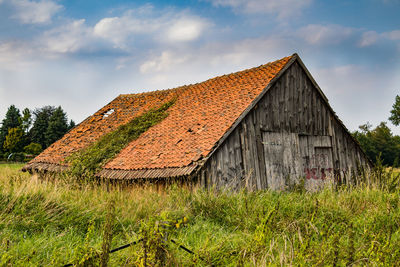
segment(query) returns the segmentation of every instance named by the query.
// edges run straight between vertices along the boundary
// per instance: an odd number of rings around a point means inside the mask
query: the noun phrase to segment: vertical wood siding
[[[237,189],[245,186],[251,189],[263,189],[270,188],[276,190],[282,189],[298,182],[300,178],[305,177],[306,186],[312,187],[323,183],[328,176],[335,176],[335,179],[351,179],[353,173],[357,171],[359,165],[369,165],[369,161],[354,140],[341,124],[298,62],[296,61],[283,74],[229,136],[213,155],[208,159],[196,178],[202,186],[219,188],[227,186]]]

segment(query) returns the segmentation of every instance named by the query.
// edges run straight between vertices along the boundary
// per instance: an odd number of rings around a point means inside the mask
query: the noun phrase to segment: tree
[[[60,105],[59,107],[55,109],[52,115],[49,119],[48,127],[46,132],[45,134],[46,142],[46,146],[49,146],[56,141],[62,137],[68,130],[68,121],[66,115],[66,114],[61,107]]]
[[[71,119],[68,127],[68,130],[70,130],[76,126],[75,122],[72,120]]]
[[[0,129],[0,152],[4,150],[3,146],[7,135],[8,135],[9,131],[10,130],[8,129],[21,127],[21,117],[19,109],[18,109],[13,105],[11,105],[8,109],[5,117],[2,122],[2,125]]]
[[[360,144],[363,149],[371,160],[375,161],[378,156],[381,155],[384,164],[392,165],[399,160],[400,154],[400,137],[394,136],[391,131],[387,126],[385,122],[381,122],[375,129],[371,130],[372,126],[368,123],[360,126],[360,131],[353,132],[353,135]]]
[[[395,102],[392,107],[394,108],[391,111],[391,117],[390,115],[389,119],[394,125],[399,126],[400,124],[400,97],[398,94],[395,99]]]
[[[36,155],[40,154],[42,150],[42,146],[40,144],[34,143],[30,143],[30,144],[24,147],[24,152],[28,153],[26,154]]]
[[[22,111],[21,124],[22,130],[23,130],[26,135],[28,133],[30,128],[32,124],[32,116],[31,111],[27,108],[26,108]]]
[[[24,131],[19,127],[15,128],[10,128],[7,135],[3,146],[6,151],[13,153],[17,152],[21,152],[22,150]]]
[[[39,109],[35,109],[33,113],[35,118],[34,121],[33,125],[30,131],[31,139],[32,142],[40,144],[42,148],[46,148],[47,147],[46,136],[47,129],[49,125],[49,122],[50,118],[53,114],[56,108],[52,106],[46,106]]]

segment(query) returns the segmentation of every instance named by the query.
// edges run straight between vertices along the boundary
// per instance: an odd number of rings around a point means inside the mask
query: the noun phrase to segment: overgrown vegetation
[[[400,189],[398,181],[399,173],[394,171],[390,173],[383,167],[372,174],[364,175],[364,182],[352,187],[327,188],[320,192],[308,193],[300,190],[295,192],[272,192],[268,191],[250,192],[209,191],[199,190],[190,191],[173,187],[162,193],[155,191],[152,187],[123,189],[107,188],[89,183],[81,185],[59,180],[47,181],[35,179],[17,171],[17,165],[12,165],[13,169],[0,165],[0,266],[59,266],[69,263],[84,265],[90,263],[99,264],[108,260],[109,266],[148,266],[152,265],[199,266],[223,266],[306,265],[335,266],[354,265],[379,265],[396,266],[400,257]],[[115,248],[141,239],[145,240],[128,248],[105,256],[104,247]],[[196,253],[190,254],[177,246],[181,244]]]
[[[164,119],[168,115],[167,111],[170,106],[174,104],[175,100],[171,100],[157,109],[152,109],[142,115],[135,118],[127,124],[122,125],[116,130],[105,135],[85,149],[77,152],[69,157],[66,161],[70,163],[69,175],[75,176],[87,179],[91,178],[107,161],[111,159],[132,141],[136,139],[144,132]]]

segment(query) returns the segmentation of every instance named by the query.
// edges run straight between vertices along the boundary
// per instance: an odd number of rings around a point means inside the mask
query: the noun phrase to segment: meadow
[[[397,173],[382,169],[377,178],[354,187],[342,186],[311,193],[298,188],[290,192],[273,192],[269,191],[249,192],[244,190],[239,192],[208,190],[190,190],[173,187],[158,192],[152,187],[133,187],[124,189],[102,185],[74,183],[67,179],[40,180],[18,170],[23,166],[2,164],[0,168],[0,266],[60,266],[70,263],[80,266],[107,264],[111,266],[211,266],[310,265],[324,266],[398,265],[400,261],[400,199]],[[111,254],[102,252],[136,241],[137,244]],[[192,253],[185,251],[179,245],[189,249]]]

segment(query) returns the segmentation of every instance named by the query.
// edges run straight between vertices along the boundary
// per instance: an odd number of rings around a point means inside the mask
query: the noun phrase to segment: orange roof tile
[[[175,97],[177,102],[168,110],[169,116],[158,124],[150,128],[137,139],[132,142],[104,166],[105,169],[134,170],[154,168],[167,168],[184,167],[208,155],[216,144],[244,111],[288,62],[294,56],[290,56],[255,68],[217,77],[200,83],[167,90],[137,94],[121,95],[77,126],[35,158],[30,163],[43,163],[66,164],[62,162],[66,157],[96,141],[105,134],[128,122],[152,108],[159,106]],[[103,115],[110,110],[115,110],[107,118]]]

